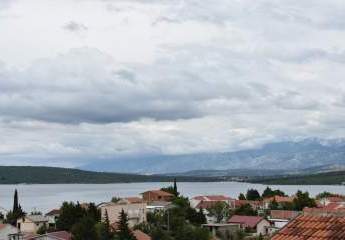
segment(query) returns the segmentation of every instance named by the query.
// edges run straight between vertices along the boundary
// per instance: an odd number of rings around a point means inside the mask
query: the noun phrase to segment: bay
[[[170,185],[172,183],[133,183],[111,184],[27,184],[13,185],[0,185],[0,207],[11,210],[13,202],[13,194],[15,189],[18,189],[20,203],[26,212],[37,211],[41,211],[44,213],[52,209],[57,208],[65,201],[93,202],[98,203],[109,201],[114,196],[121,197],[138,196],[143,192],[148,190],[157,189]],[[235,182],[204,182],[202,183],[188,182],[178,183],[178,189],[180,193],[186,196],[191,197],[198,195],[223,194],[235,198],[242,192],[246,192],[248,188],[253,188],[257,189],[261,192],[265,189],[267,185]],[[345,194],[345,186],[305,185],[283,185],[281,186],[269,186],[274,189],[280,189],[290,195],[295,193],[298,190],[308,191],[313,196],[321,192],[326,191],[341,194]]]

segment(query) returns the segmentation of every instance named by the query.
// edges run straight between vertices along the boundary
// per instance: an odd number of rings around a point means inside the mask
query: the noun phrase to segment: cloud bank
[[[176,1],[134,0],[108,1],[104,0],[74,1],[61,0],[49,5],[46,1],[10,0],[1,5],[0,40],[0,164],[29,164],[74,166],[98,159],[141,154],[179,154],[236,150],[256,147],[267,142],[309,137],[336,138],[345,138],[344,126],[345,104],[345,51],[343,43],[345,39],[345,6],[340,0],[322,1],[270,1],[266,0],[252,1],[218,0],[196,1],[192,0]],[[38,11],[43,14],[39,16],[34,11]]]

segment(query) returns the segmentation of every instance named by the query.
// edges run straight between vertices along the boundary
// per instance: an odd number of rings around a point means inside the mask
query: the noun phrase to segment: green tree
[[[37,234],[42,235],[42,234],[46,234],[48,230],[48,228],[46,224],[43,225],[37,230]]]
[[[179,194],[177,188],[177,182],[176,178],[174,178],[174,182],[173,187],[175,197],[177,197]]]
[[[71,231],[73,235],[73,240],[93,240],[97,239],[97,235],[95,227],[95,223],[96,223],[93,218],[88,216],[84,216],[76,223],[72,226]]]
[[[250,204],[244,204],[239,207],[235,209],[234,213],[235,215],[252,216],[256,216],[257,214],[257,213],[252,207]]]
[[[82,218],[86,215],[86,211],[81,207],[79,203],[75,204],[72,202],[64,202],[61,207],[60,210],[60,215],[57,221],[57,229],[60,230],[70,231],[73,225],[79,222],[81,218]]]
[[[223,222],[227,220],[230,214],[230,209],[228,204],[224,202],[218,202],[213,205],[213,206],[208,209],[209,215],[215,218],[217,223]]]
[[[246,194],[246,199],[249,200],[254,200],[252,201],[260,200],[261,198],[260,193],[255,189],[248,189],[247,193]]]
[[[26,215],[24,211],[23,211],[21,206],[19,203],[19,199],[17,189],[15,189],[14,198],[13,206],[13,210],[8,212],[6,216],[6,222],[14,226],[16,225],[16,220]]]
[[[118,229],[117,236],[119,240],[136,240],[133,234],[129,228],[128,224],[128,220],[127,215],[124,211],[123,208],[122,210],[119,217],[118,224]]]
[[[241,200],[246,200],[246,198],[244,194],[242,193],[240,193],[238,199]]]
[[[316,207],[316,204],[315,199],[314,199],[310,197],[308,192],[303,192],[299,190],[300,191],[297,191],[296,195],[293,201],[294,210],[298,211],[302,211],[305,207]]]
[[[275,199],[272,200],[274,201],[271,201],[269,205],[269,209],[274,210],[278,210],[279,209],[279,205]]]

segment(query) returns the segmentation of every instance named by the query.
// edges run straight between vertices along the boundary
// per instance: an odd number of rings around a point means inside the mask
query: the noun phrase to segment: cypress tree
[[[18,211],[19,207],[18,194],[17,189],[15,189],[14,198],[13,209],[13,213],[16,213]]]
[[[173,186],[174,194],[177,198],[178,195],[177,186],[176,178],[174,178],[174,185]]]

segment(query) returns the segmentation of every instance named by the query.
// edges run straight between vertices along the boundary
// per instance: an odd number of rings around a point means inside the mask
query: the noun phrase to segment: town
[[[0,240],[161,240],[238,240],[245,239],[250,240],[269,239],[273,240],[296,239],[330,239],[337,236],[333,239],[345,239],[345,196],[326,192],[321,193],[314,197],[309,196],[308,192],[297,191],[294,195],[288,196],[281,190],[268,187],[261,194],[255,189],[247,189],[237,197],[220,195],[212,195],[196,196],[189,198],[182,196],[178,191],[178,184],[175,179],[172,185],[160,189],[148,190],[144,192],[139,196],[132,196],[121,198],[115,196],[107,202],[95,203],[64,202],[61,207],[54,209],[44,214],[38,211],[27,213],[21,208],[19,193],[15,189],[13,201],[13,209],[9,211],[1,208]]]

